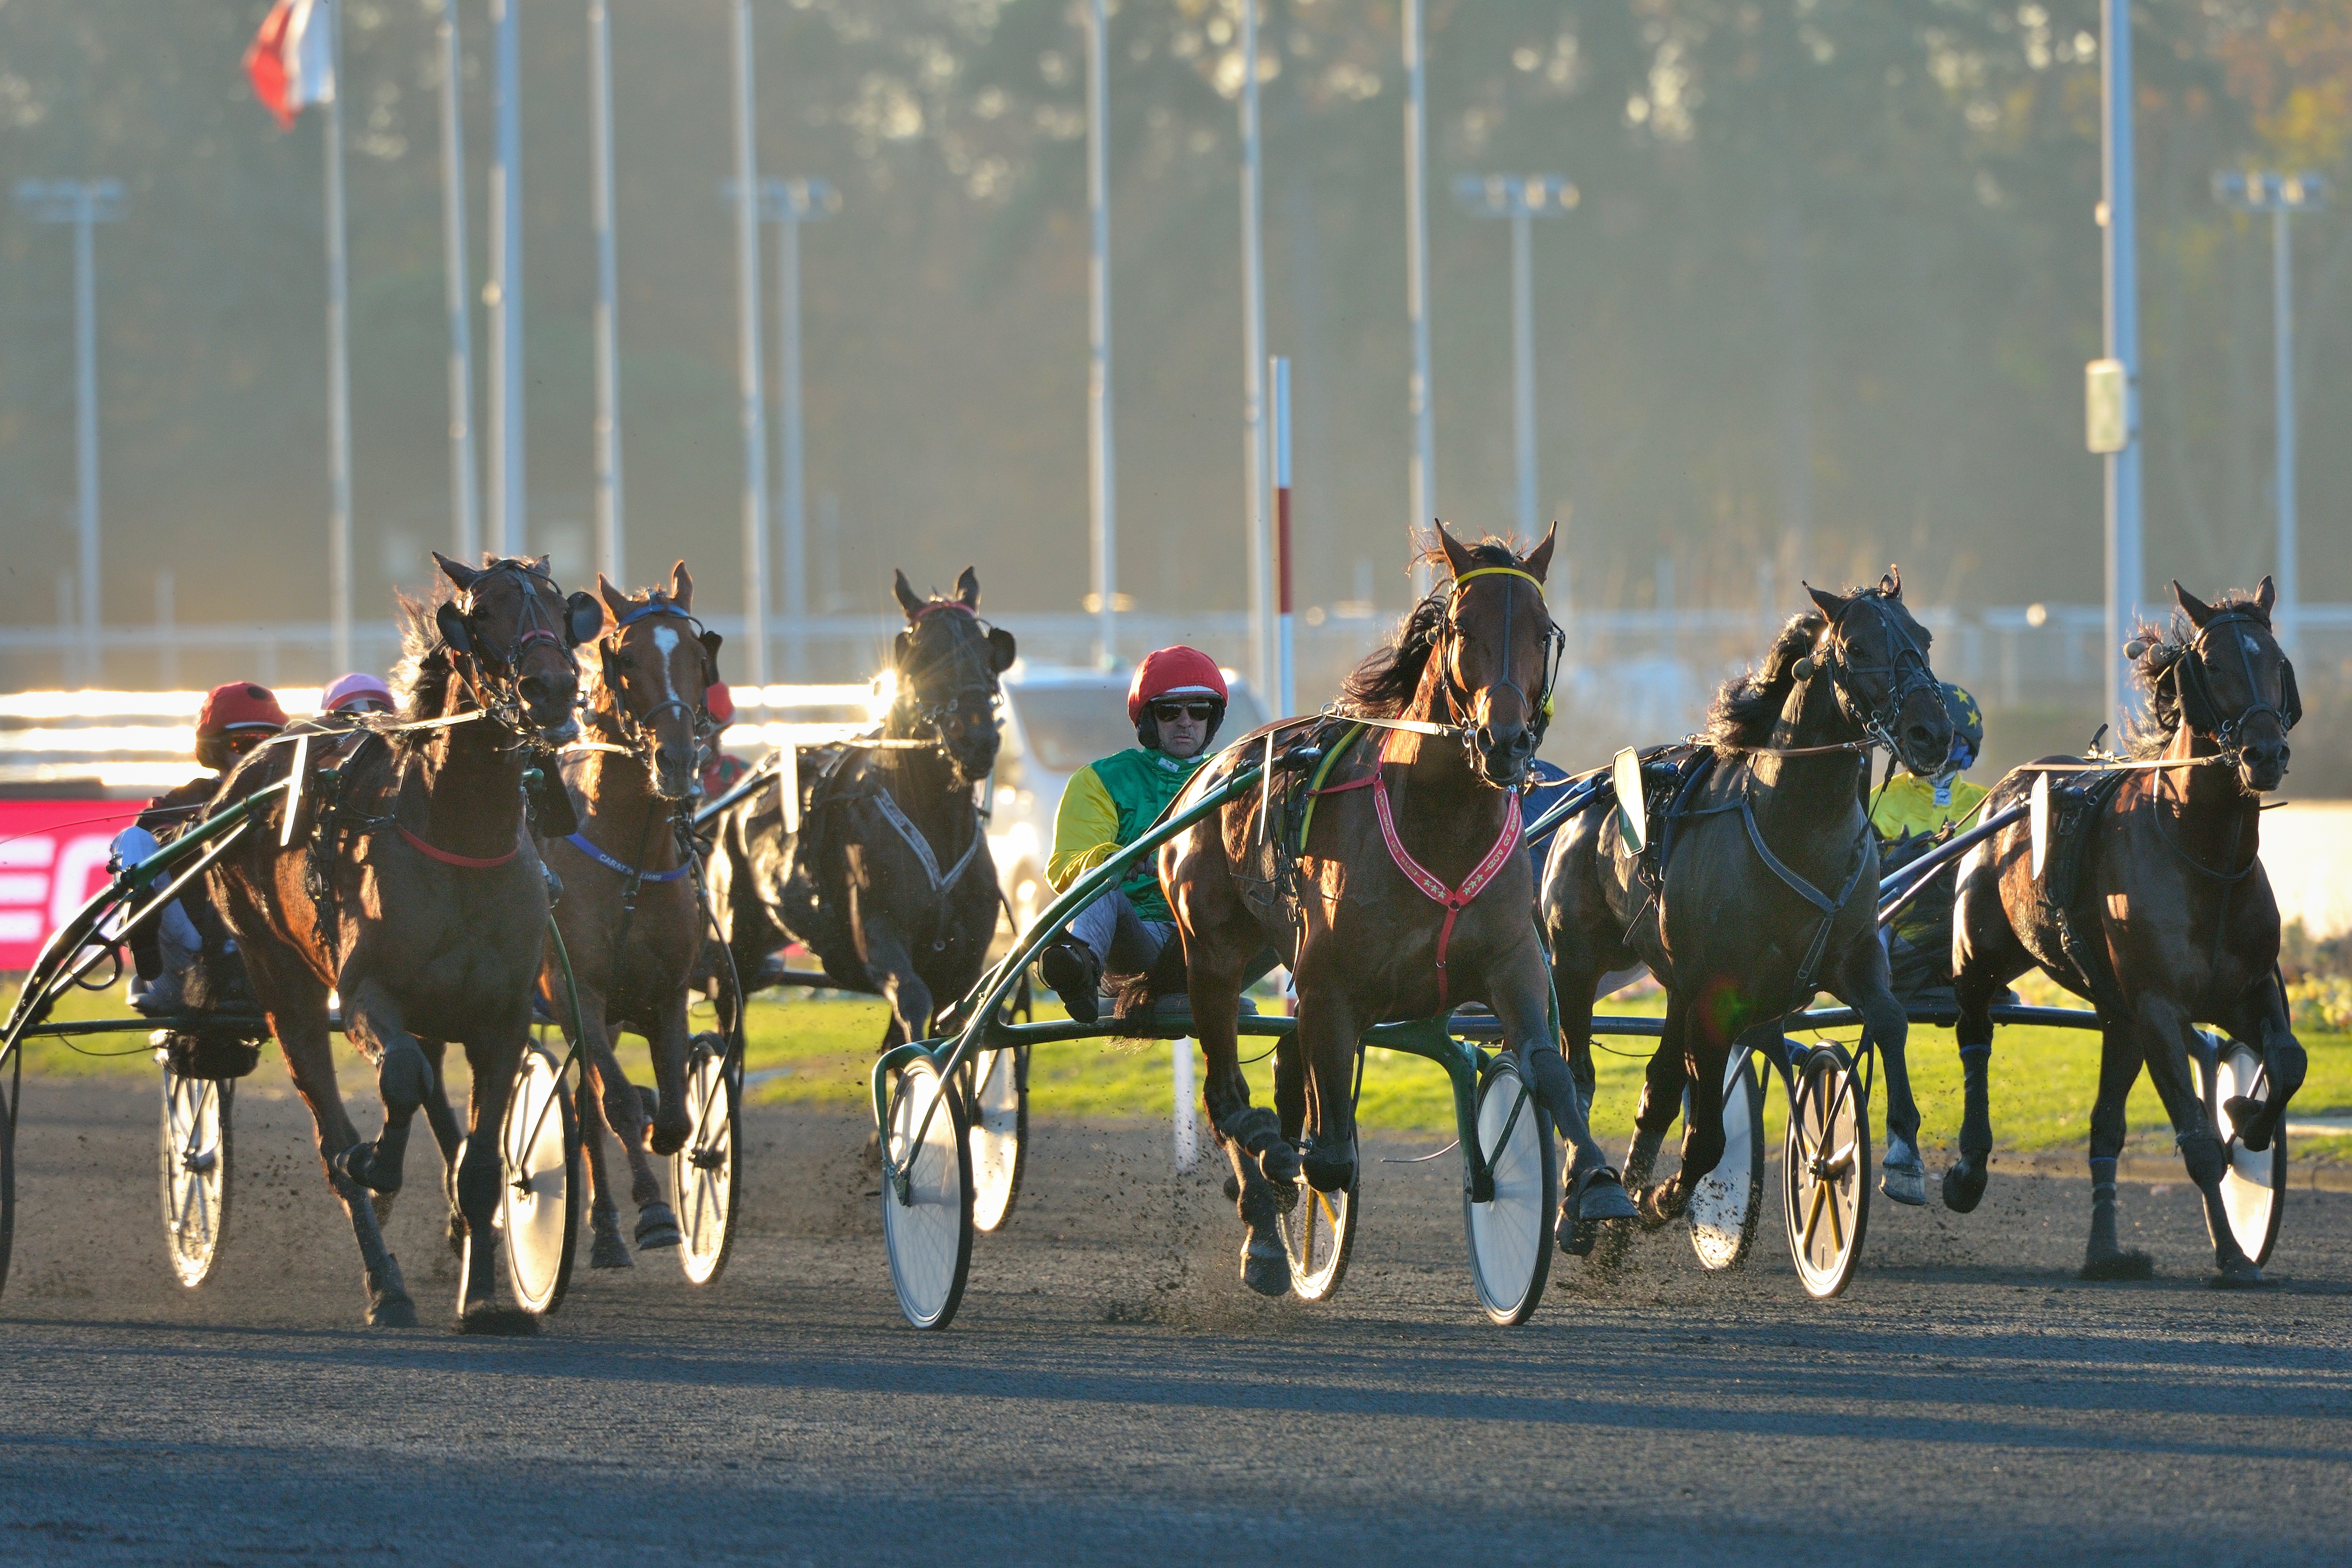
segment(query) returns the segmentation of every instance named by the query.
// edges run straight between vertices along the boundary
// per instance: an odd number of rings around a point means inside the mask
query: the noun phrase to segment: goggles
[[[1189,718],[1196,721],[1205,723],[1216,719],[1220,705],[1210,700],[1158,700],[1148,705],[1154,719],[1161,722],[1171,722],[1181,718]]]

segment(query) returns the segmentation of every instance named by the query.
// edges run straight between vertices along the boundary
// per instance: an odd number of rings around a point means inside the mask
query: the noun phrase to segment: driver
[[[1891,778],[1873,804],[1871,821],[1881,845],[1882,874],[1910,862],[1969,826],[1989,791],[1960,777],[1975,763],[1983,740],[1983,719],[1977,701],[1962,688],[1947,682],[1943,693],[1953,728],[1953,742],[1943,772],[1925,780],[1904,769]],[[1940,871],[1930,877],[1931,884],[1904,909],[1885,934],[1895,992],[1906,1001],[1927,1000],[1938,992],[1948,993],[1954,880]]]
[[[1200,766],[1226,710],[1229,690],[1215,660],[1198,649],[1181,645],[1154,651],[1138,664],[1130,684],[1127,709],[1139,745],[1093,763],[1071,776],[1058,808],[1046,879],[1058,893],[1148,830]],[[1145,973],[1176,936],[1172,914],[1160,890],[1155,868],[1147,860],[1074,917],[1066,932],[1041,950],[1040,972],[1076,1021],[1097,1022],[1103,975]]]

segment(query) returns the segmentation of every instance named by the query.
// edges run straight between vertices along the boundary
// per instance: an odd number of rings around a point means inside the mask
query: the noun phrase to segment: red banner
[[[29,969],[47,936],[105,885],[110,838],[137,816],[141,802],[70,801],[0,801],[0,970]]]

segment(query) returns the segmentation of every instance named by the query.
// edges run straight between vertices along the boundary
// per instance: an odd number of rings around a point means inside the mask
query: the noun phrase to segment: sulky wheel
[[[970,1142],[961,1095],[946,1092],[935,1063],[919,1057],[897,1073],[888,1105],[882,1192],[883,1225],[892,1279],[903,1312],[913,1327],[942,1329],[952,1321],[966,1283],[973,1240],[973,1190]]]
[[[1822,1044],[1800,1057],[1784,1149],[1784,1205],[1790,1250],[1799,1276],[1810,1294],[1818,1299],[1835,1297],[1848,1286],[1860,1255],[1867,1223],[1871,1164],[1868,1115],[1862,1085],[1844,1049],[1834,1044]]]
[[[2233,1237],[2246,1257],[2259,1268],[2269,1260],[2280,1228],[2288,1169],[2285,1127],[2277,1127],[2268,1149],[2256,1153],[2238,1142],[2234,1125],[2225,1108],[2233,1096],[2266,1100],[2268,1087],[2260,1053],[2242,1041],[2207,1037],[2217,1051],[2210,1073],[2196,1063],[2210,1114],[2227,1149],[2230,1163],[2221,1184],[2223,1205]]]
[[[707,1033],[695,1037],[685,1070],[685,1100],[691,1134],[671,1161],[672,1190],[682,1236],[679,1256],[688,1280],[699,1286],[715,1280],[726,1267],[736,1226],[741,1174],[740,1127],[741,1076],[719,1035]]]
[[[505,1175],[499,1217],[510,1282],[519,1304],[533,1313],[551,1313],[560,1304],[569,1283],[578,1229],[581,1145],[560,1062],[549,1049],[534,1045],[524,1050],[499,1132]]]
[[[0,1083],[0,1291],[5,1291],[12,1251],[16,1197],[14,1146],[16,1117],[21,1089],[21,1057],[8,1080]]]
[[[969,1142],[973,1188],[973,1224],[980,1232],[995,1232],[1008,1221],[1016,1202],[1024,1164],[1027,1127],[1028,1047],[978,1052],[959,1075],[964,1082],[969,1119]]]
[[[1762,1204],[1765,1164],[1763,1109],[1764,1087],[1755,1052],[1735,1048],[1727,1066],[1722,1118],[1726,1140],[1722,1159],[1691,1194],[1687,1207],[1693,1247],[1702,1266],[1712,1271],[1741,1266],[1753,1244]]]
[[[183,1286],[193,1289],[205,1283],[217,1261],[228,1218],[232,1154],[232,1113],[235,1080],[182,1077],[163,1067],[161,1127],[159,1144],[162,1205],[167,1250],[175,1276]]]
[[[1297,1204],[1278,1221],[1292,1270],[1292,1291],[1302,1300],[1318,1302],[1334,1295],[1344,1277],[1359,1224],[1361,1163],[1359,1155],[1356,1176],[1344,1190],[1328,1193],[1317,1191],[1300,1176]]]
[[[1481,1305],[1495,1322],[1510,1326],[1526,1321],[1539,1303],[1548,1277],[1559,1186],[1559,1148],[1549,1116],[1527,1089],[1512,1059],[1499,1057],[1484,1069],[1479,1081],[1475,1125],[1493,1176],[1493,1201],[1480,1204],[1465,1181],[1465,1214],[1474,1282]]]

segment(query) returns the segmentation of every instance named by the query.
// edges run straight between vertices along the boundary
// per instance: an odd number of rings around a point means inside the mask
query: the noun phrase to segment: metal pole
[[[454,540],[457,559],[471,563],[481,551],[474,431],[471,414],[470,297],[466,228],[466,195],[461,110],[462,59],[456,0],[445,0],[439,30],[442,53],[441,131],[446,306],[449,338],[448,363],[449,429]]]
[[[2297,419],[2295,405],[2293,334],[2294,320],[2290,210],[2283,202],[2273,212],[2277,526],[2277,596],[2273,616],[2280,644],[2291,658],[2296,654],[2299,614],[2296,458]]]
[[[99,475],[99,437],[96,380],[93,192],[89,181],[74,184],[76,399],[77,517],[78,550],[77,582],[81,676],[86,686],[100,685],[100,620],[101,612]]]
[[[1427,591],[1432,574],[1418,560],[1419,530],[1433,519],[1433,425],[1431,352],[1428,319],[1428,228],[1426,194],[1426,100],[1423,0],[1403,0],[1403,56],[1409,83],[1405,112],[1405,169],[1407,219],[1408,319],[1412,355],[1408,400],[1412,438],[1408,478],[1409,504],[1408,542],[1415,550],[1414,580],[1417,593]]]
[[[1090,232],[1088,427],[1090,532],[1093,589],[1097,600],[1097,665],[1108,668],[1116,663],[1116,498],[1110,358],[1109,255],[1107,157],[1107,0],[1089,0],[1087,45],[1087,174]]]
[[[2102,169],[2105,353],[2123,366],[2125,428],[2123,447],[2107,455],[2105,465],[2105,712],[2111,720],[2120,717],[2130,689],[2130,665],[2120,651],[2137,618],[2143,572],[2141,547],[2141,472],[2137,378],[2139,366],[2129,0],[2101,0],[2103,120]]]
[[[492,221],[489,302],[491,317],[489,549],[499,556],[520,553],[528,539],[524,426],[519,78],[518,0],[488,0],[495,37],[495,157],[490,170],[489,196]]]
[[[593,314],[595,412],[594,489],[599,568],[613,583],[626,585],[617,374],[617,279],[614,236],[613,88],[609,10],[606,0],[589,0],[593,159],[592,218],[596,252],[597,290]]]
[[[749,0],[735,0],[733,34],[738,273],[740,412],[745,458],[742,529],[746,629],[744,658],[746,684],[756,688],[767,684],[766,615],[767,543],[765,417],[761,372],[760,200],[755,153],[752,20]]]
[[[789,680],[805,680],[806,554],[805,487],[800,295],[799,212],[795,191],[788,189],[779,205],[780,267],[778,286],[781,335],[779,401],[781,405],[782,480],[781,501],[782,606],[787,622],[785,668]]]
[[[1277,717],[1286,717],[1297,712],[1295,680],[1295,626],[1293,595],[1292,493],[1292,431],[1290,396],[1290,365],[1288,358],[1276,355],[1271,363],[1277,603],[1278,616]]]
[[[1531,279],[1531,219],[1527,203],[1523,198],[1513,206],[1511,219],[1515,411],[1517,532],[1530,541],[1536,536],[1538,500],[1534,360],[1535,353]]]
[[[156,573],[154,584],[155,618],[158,634],[158,671],[160,690],[177,690],[179,677],[174,595],[175,579],[173,570],[165,569]]]
[[[352,545],[347,279],[342,143],[342,97],[340,87],[341,0],[330,0],[326,8],[333,87],[325,102],[326,255],[328,276],[329,395],[331,491],[330,602],[331,623],[331,661],[339,674],[352,668]]]
[[[1241,181],[1245,375],[1244,397],[1246,514],[1248,533],[1250,673],[1261,694],[1269,692],[1274,673],[1269,648],[1272,546],[1265,505],[1265,340],[1261,180],[1261,132],[1257,68],[1256,0],[1240,0],[1243,72],[1240,107],[1243,161]]]

